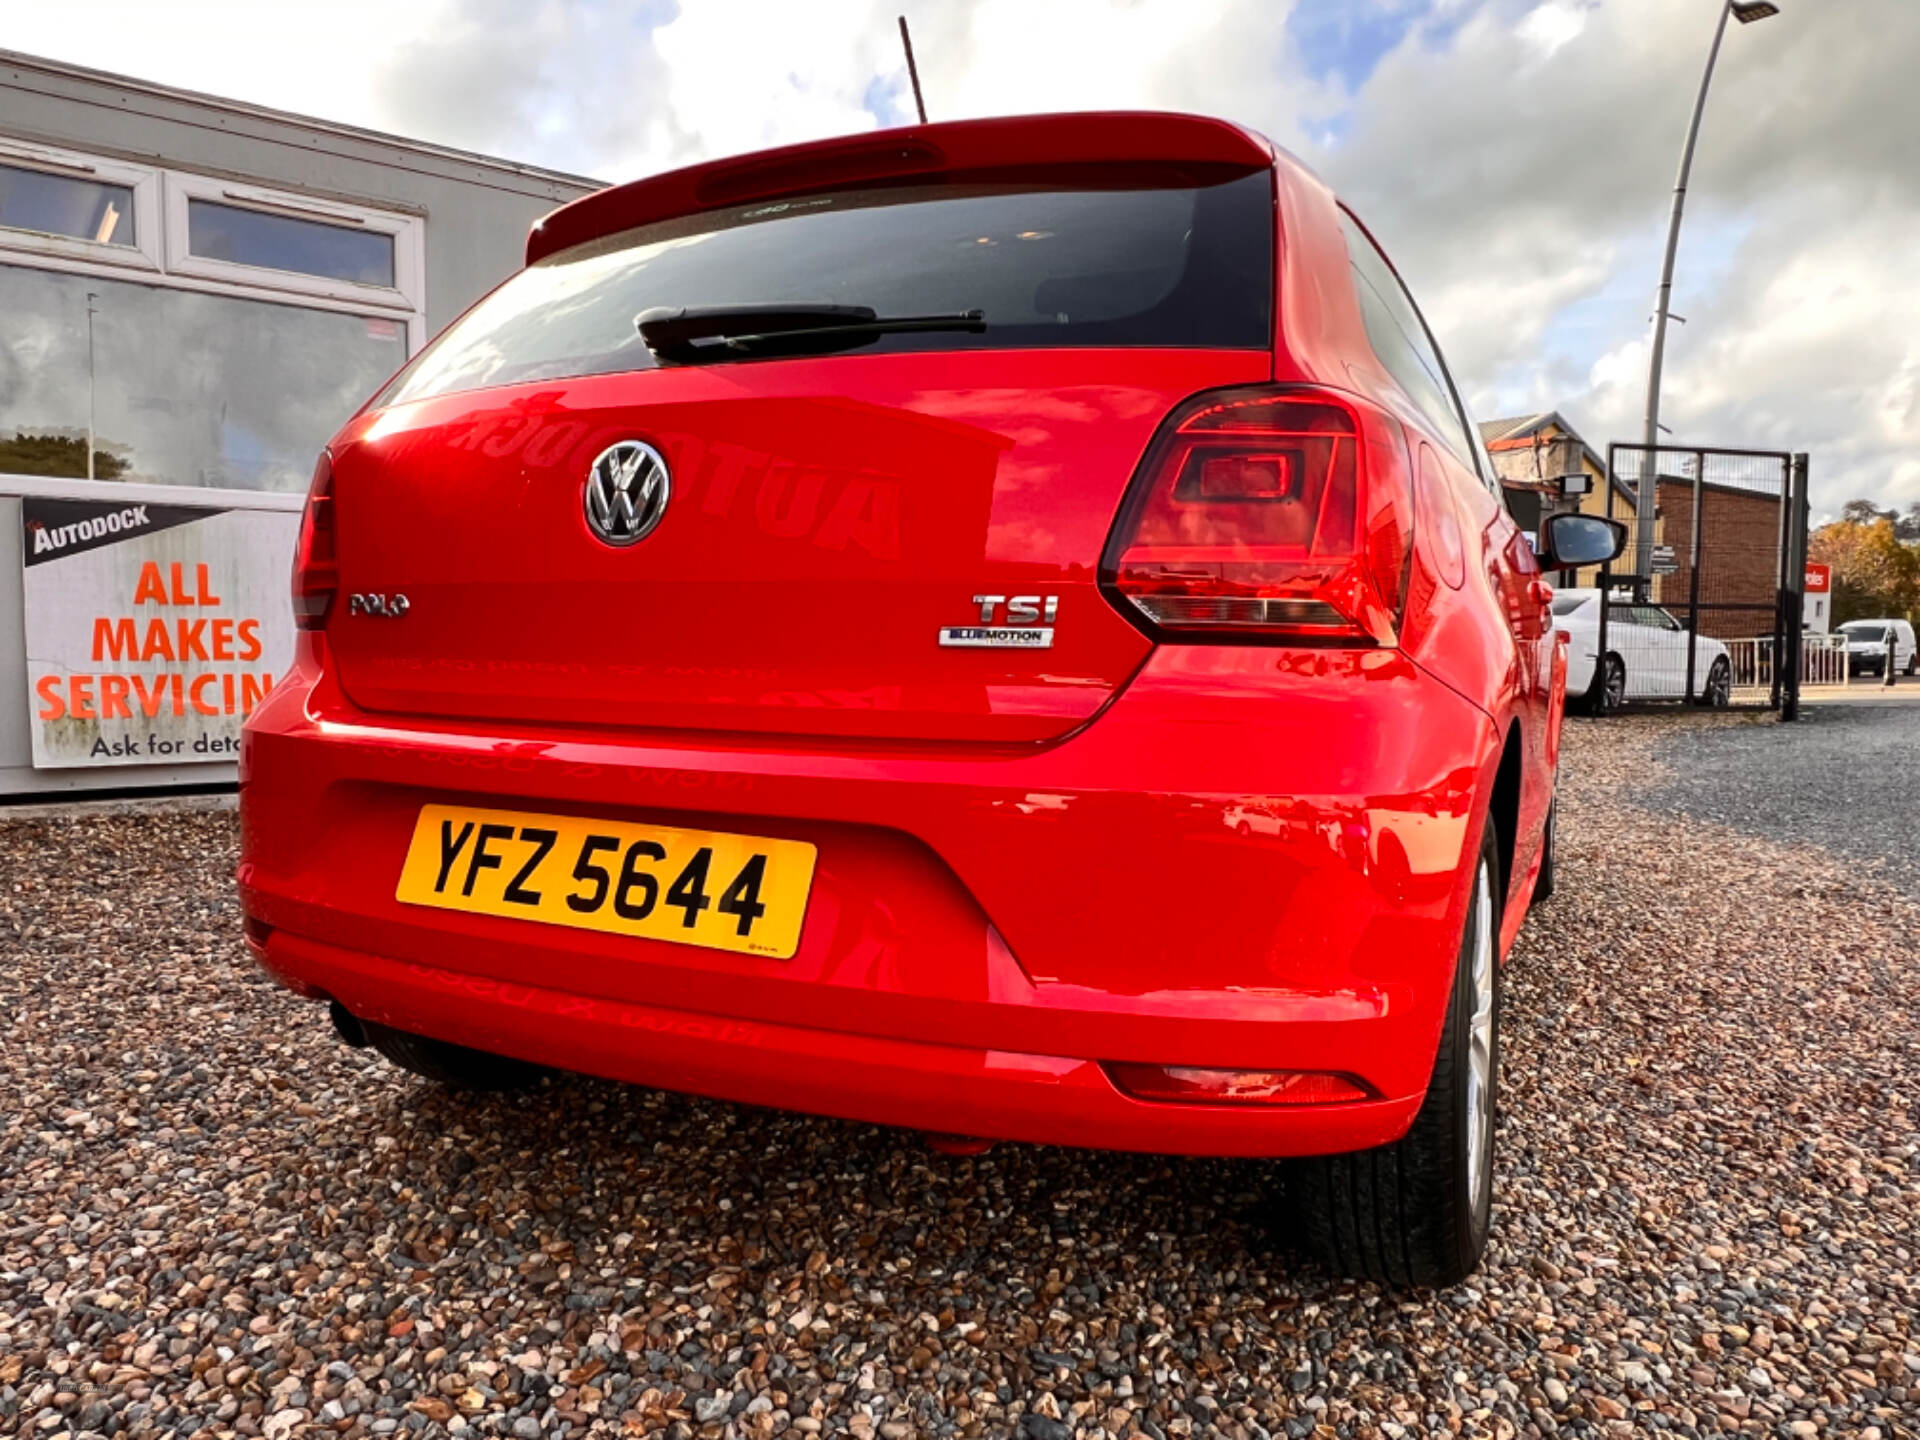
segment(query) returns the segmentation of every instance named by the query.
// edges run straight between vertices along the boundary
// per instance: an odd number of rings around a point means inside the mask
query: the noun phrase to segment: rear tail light
[[[297,627],[304,630],[322,630],[325,626],[338,585],[330,453],[323,450],[316,465],[302,517],[295,555],[292,582],[293,611]]]
[[[1413,528],[1413,495],[1403,432],[1384,412],[1343,393],[1312,387],[1260,387],[1204,394],[1171,416],[1147,454],[1102,559],[1102,587],[1121,610],[1154,635],[1192,641],[1394,644],[1404,599]]]
[[[1347,1075],[1331,1072],[1242,1070],[1108,1063],[1105,1068],[1116,1086],[1131,1097],[1149,1101],[1274,1106],[1291,1106],[1364,1101],[1374,1095],[1363,1083]]]

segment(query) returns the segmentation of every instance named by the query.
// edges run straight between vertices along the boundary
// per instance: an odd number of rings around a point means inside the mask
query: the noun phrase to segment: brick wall
[[[1699,633],[1722,640],[1771,634],[1774,630],[1782,514],[1779,496],[1708,484],[1701,497],[1703,542],[1699,597],[1702,605],[1734,605],[1740,608],[1701,611]],[[1691,482],[1661,478],[1657,492],[1656,544],[1673,546],[1677,571],[1654,578],[1653,599],[1684,620],[1692,582],[1693,490]]]

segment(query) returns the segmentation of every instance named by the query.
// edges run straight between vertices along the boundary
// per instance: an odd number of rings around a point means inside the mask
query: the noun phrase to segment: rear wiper
[[[654,307],[640,313],[635,321],[644,344],[659,358],[679,363],[693,363],[742,355],[830,350],[857,347],[885,334],[938,331],[985,332],[983,310],[908,316],[880,316],[870,307],[801,302],[781,304],[693,307]]]

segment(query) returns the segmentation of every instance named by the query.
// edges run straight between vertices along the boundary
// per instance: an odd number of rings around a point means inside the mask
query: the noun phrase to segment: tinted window
[[[395,283],[394,241],[391,234],[272,214],[193,198],[188,203],[189,250],[194,256],[391,288]]]
[[[123,246],[133,246],[133,192],[130,187],[9,166],[0,164],[0,226]]]
[[[1343,212],[1341,216],[1365,328],[1376,357],[1461,460],[1475,467],[1475,448],[1454,405],[1444,365],[1409,295],[1383,256],[1352,218]]]
[[[911,187],[831,194],[742,206],[645,226],[568,250],[526,269],[457,322],[398,379],[382,403],[518,381],[652,368],[656,362],[638,336],[634,318],[646,308],[814,302],[870,307],[883,317],[983,310],[984,333],[928,332],[880,336],[860,351],[1087,346],[1177,346],[1264,349],[1272,344],[1272,177],[1264,171],[1219,183],[1178,188],[1078,189]]]
[[[1572,594],[1561,594],[1556,596],[1551,603],[1552,614],[1559,617],[1568,616],[1582,609],[1590,604],[1592,597]]]

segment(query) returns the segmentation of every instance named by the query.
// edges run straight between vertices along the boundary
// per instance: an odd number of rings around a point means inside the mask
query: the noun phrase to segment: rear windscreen
[[[443,393],[534,380],[652,368],[657,363],[638,335],[635,318],[647,308],[817,303],[871,307],[881,317],[982,310],[983,331],[883,334],[853,353],[878,351],[1130,346],[1265,349],[1271,345],[1274,266],[1271,176],[1264,170],[1217,183],[1165,188],[1040,188],[927,186],[844,192],[739,206],[637,228],[548,257],[511,279],[448,329],[391,383],[377,403],[394,404]]]

